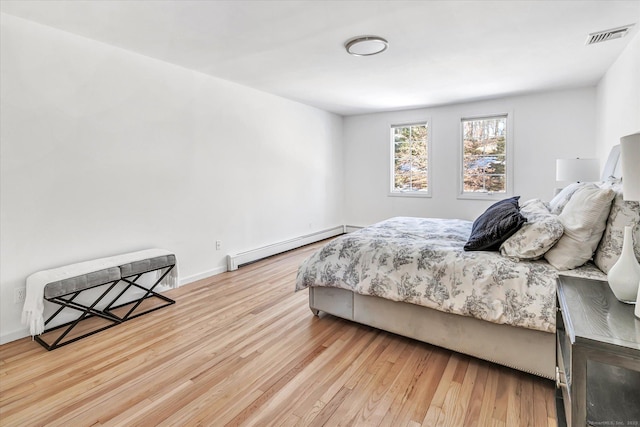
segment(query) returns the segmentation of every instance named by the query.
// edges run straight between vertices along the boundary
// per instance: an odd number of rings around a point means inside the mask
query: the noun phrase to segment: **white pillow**
[[[541,258],[561,237],[564,229],[557,215],[551,214],[547,206],[542,200],[536,199],[523,203],[520,212],[528,221],[501,245],[500,251],[503,256],[508,257],[516,261],[525,260],[533,260]]]
[[[604,231],[615,192],[610,189],[600,189],[596,184],[587,184],[577,189],[558,217],[564,228],[564,234],[556,244],[544,256],[547,261],[559,270],[569,270],[580,266],[592,258]]]
[[[593,183],[583,183],[578,182],[567,185],[556,195],[553,198],[549,203],[550,212],[553,214],[558,215],[560,214],[574,193],[580,188],[591,185]]]

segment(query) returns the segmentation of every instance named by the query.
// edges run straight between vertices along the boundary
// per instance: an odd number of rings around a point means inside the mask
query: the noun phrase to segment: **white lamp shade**
[[[585,182],[597,181],[599,178],[599,163],[597,159],[586,159],[577,158],[573,159],[556,159],[556,181]]]
[[[640,133],[629,135],[621,138],[622,181],[623,187],[623,196],[624,200],[633,201],[640,201]]]

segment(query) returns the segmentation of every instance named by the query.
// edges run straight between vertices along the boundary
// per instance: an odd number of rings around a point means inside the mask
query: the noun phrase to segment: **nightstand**
[[[634,306],[618,302],[606,282],[561,276],[558,282],[557,345],[557,383],[568,426],[640,426],[640,321],[633,315]],[[558,408],[561,419],[562,408]],[[563,420],[558,419],[560,426]]]

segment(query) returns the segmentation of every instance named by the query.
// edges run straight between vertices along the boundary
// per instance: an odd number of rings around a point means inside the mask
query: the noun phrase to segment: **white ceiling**
[[[638,31],[640,18],[640,0],[622,1],[480,1],[170,1],[18,1],[2,0],[0,8],[4,12],[165,61],[344,115],[446,104],[544,90],[595,85]],[[389,49],[380,55],[369,57],[353,57],[346,54],[343,45],[348,39],[359,35],[379,35],[389,40]],[[636,23],[628,37],[589,46],[584,45],[588,33],[630,24]]]

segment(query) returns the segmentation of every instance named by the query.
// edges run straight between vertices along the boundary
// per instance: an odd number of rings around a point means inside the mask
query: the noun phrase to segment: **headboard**
[[[620,157],[621,149],[619,144],[612,147],[608,157],[601,174],[601,180],[603,181],[612,176],[616,178],[621,178],[622,174]]]

